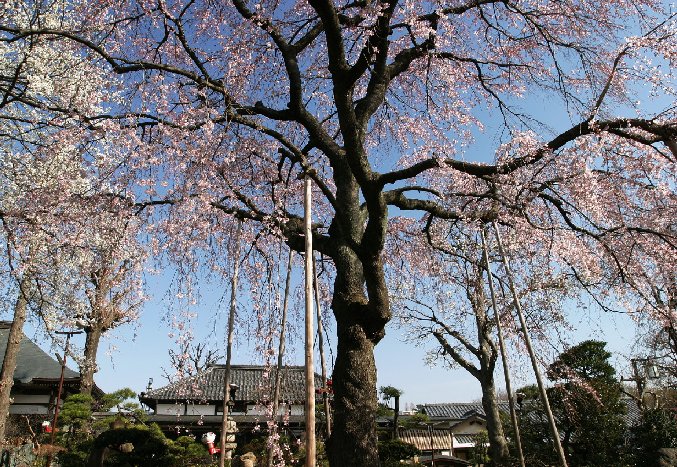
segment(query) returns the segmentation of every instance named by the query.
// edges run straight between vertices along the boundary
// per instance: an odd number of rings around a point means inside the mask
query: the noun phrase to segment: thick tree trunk
[[[29,284],[29,280],[25,277],[20,284],[18,296],[15,304],[13,320],[9,330],[9,334],[5,353],[0,371],[0,441],[4,441],[10,404],[10,395],[13,384],[13,377],[16,367],[16,362],[23,336],[23,328],[26,318],[28,301],[27,296],[27,291]]]
[[[480,380],[482,391],[482,405],[486,415],[487,432],[489,440],[491,457],[495,465],[499,466],[504,465],[508,465],[509,455],[509,451],[502,424],[500,419],[500,415],[494,382],[493,372],[487,373],[487,377]]]
[[[377,403],[376,384],[376,367],[373,353],[374,344],[366,335],[362,327],[355,323],[338,322],[338,341],[337,356],[333,376],[334,399],[333,428],[328,444],[329,464],[334,467],[355,467],[378,466],[377,439],[375,428],[375,416]]]
[[[91,395],[94,384],[94,375],[97,371],[97,354],[102,331],[99,327],[94,326],[86,330],[86,338],[84,350],[84,362],[80,369],[81,384],[79,393]]]
[[[496,394],[494,377],[495,367],[498,356],[498,351],[492,339],[493,324],[488,315],[488,308],[483,279],[483,271],[480,267],[476,267],[475,283],[471,285],[468,296],[472,304],[476,322],[478,345],[479,372],[476,376],[480,384],[482,392],[482,405],[486,416],[487,432],[489,440],[489,451],[494,465],[500,466],[509,464],[509,451],[500,416]]]
[[[337,163],[334,167],[337,189],[336,200],[337,214],[329,230],[330,243],[325,245],[325,250],[334,262],[336,269],[332,306],[337,328],[337,352],[333,375],[334,402],[332,434],[327,443],[327,452],[331,467],[379,467],[375,418],[377,406],[376,369],[373,347],[385,336],[385,326],[391,316],[383,263],[381,259],[387,223],[387,207],[378,193],[361,191],[350,168],[343,158],[336,158]],[[365,197],[370,212],[362,211],[361,192]]]

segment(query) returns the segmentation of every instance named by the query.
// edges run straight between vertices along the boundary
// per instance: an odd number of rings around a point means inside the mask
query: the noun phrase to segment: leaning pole
[[[311,179],[307,174],[304,178],[304,223],[305,245],[305,377],[306,381],[305,424],[306,467],[315,467],[316,459],[315,420],[315,397],[313,355],[314,336],[313,315],[313,256],[311,202]]]
[[[544,406],[554,440],[555,447],[562,467],[568,467],[563,448],[560,439],[559,434],[542,379],[540,371],[532,345],[527,326],[516,289],[512,273],[506,256],[503,247],[500,234],[497,223],[494,220],[493,225],[499,250],[507,277],[508,277],[510,289],[514,299],[514,303],[520,322],[522,332],[537,382],[542,402]]]
[[[525,461],[522,447],[518,421],[513,394],[510,373],[500,317],[500,314],[498,309],[493,279],[492,271],[490,264],[487,244],[484,231],[480,230],[482,243],[484,264],[488,275],[488,283],[490,291],[492,305],[494,312],[494,317],[498,338],[507,393],[511,420],[515,436],[515,442],[519,457],[520,467],[525,467]]]

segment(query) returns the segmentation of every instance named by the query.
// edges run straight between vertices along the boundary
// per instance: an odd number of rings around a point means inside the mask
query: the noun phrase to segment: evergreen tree
[[[611,355],[605,348],[606,343],[590,340],[581,343],[565,351],[548,367],[547,376],[555,385],[547,390],[551,406],[556,419],[562,441],[570,466],[601,466],[620,465],[623,440],[625,407],[621,399],[621,387],[614,370],[608,361]],[[544,414],[536,391],[525,388],[520,391],[526,394],[526,400],[522,403],[521,428],[524,448],[528,457],[535,458],[543,462],[554,456]]]

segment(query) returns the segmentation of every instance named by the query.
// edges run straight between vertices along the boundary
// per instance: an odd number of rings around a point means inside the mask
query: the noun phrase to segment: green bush
[[[100,452],[107,448],[111,448],[111,455],[107,457],[104,465],[128,465],[133,466],[172,465],[174,458],[170,451],[170,442],[163,434],[157,425],[151,425],[150,427],[138,426],[127,428],[108,430],[97,437],[93,444],[93,451]],[[129,452],[121,452],[122,447],[130,445],[134,448]]]
[[[411,459],[415,456],[420,454],[420,450],[413,445],[399,440],[388,440],[386,441],[379,442],[378,446],[379,458],[384,467],[388,467],[392,465],[399,465],[401,460]]]

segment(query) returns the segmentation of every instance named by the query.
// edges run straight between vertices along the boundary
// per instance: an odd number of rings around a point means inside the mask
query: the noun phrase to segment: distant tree
[[[487,432],[484,430],[476,434],[475,439],[474,445],[471,450],[470,455],[470,459],[473,465],[482,465],[490,462],[490,459],[488,451],[489,439]]]
[[[472,227],[455,225],[442,229],[431,229],[425,241],[419,241],[415,248],[439,259],[440,263],[435,270],[437,280],[432,281],[419,270],[398,271],[399,275],[409,274],[406,283],[414,284],[417,292],[424,291],[429,298],[421,303],[409,289],[403,289],[400,293],[403,298],[403,319],[410,331],[410,341],[418,344],[424,339],[434,340],[434,346],[428,357],[436,364],[463,368],[479,382],[482,394],[480,401],[486,417],[486,427],[492,461],[498,465],[509,463],[509,449],[501,419],[496,387],[495,372],[500,353],[497,336],[497,322],[502,323],[503,334],[515,336],[516,331],[511,314],[513,310],[513,298],[505,293],[495,293],[495,310],[488,282],[490,275],[496,290],[508,290],[506,275],[494,271],[490,264],[500,262],[501,258],[481,236],[488,234]],[[573,283],[562,272],[551,269],[547,256],[531,255],[522,243],[512,263],[518,271],[513,275],[522,306],[530,311],[530,326],[539,330],[562,325],[561,305]]]
[[[430,419],[427,414],[418,412],[406,418],[403,422],[403,427],[408,429],[421,428],[421,424],[430,422]]]
[[[392,386],[383,386],[378,390],[382,398],[387,405],[392,398],[394,402],[393,417],[393,438],[397,439],[398,435],[399,423],[399,404],[400,398],[403,393],[403,391]]]
[[[217,349],[212,348],[207,344],[203,342],[194,342],[187,340],[181,343],[179,350],[169,349],[170,367],[178,374],[185,376],[194,376],[211,365],[216,364],[219,360],[223,358],[223,354]],[[164,377],[171,381],[175,380],[175,376],[170,373],[171,370],[163,368]]]
[[[621,387],[614,370],[608,361],[611,355],[605,348],[605,342],[588,340],[566,350],[548,367],[547,376],[556,385],[547,390],[553,412],[556,418],[562,441],[570,466],[607,466],[620,464],[625,425],[624,420],[625,407],[621,400]],[[547,444],[551,441],[540,403],[536,398],[535,388],[528,387],[521,390],[526,396],[522,405],[521,422],[520,426],[525,454],[530,458],[537,458],[547,463],[550,456],[554,454]]]
[[[401,460],[407,460],[421,453],[420,451],[415,445],[398,440],[387,440],[378,443],[379,458],[383,467],[397,466],[401,465]]]
[[[540,466],[553,465],[557,464],[557,458],[552,446],[552,440],[548,437],[549,430],[548,421],[542,406],[537,385],[531,385],[520,388],[516,391],[518,404],[518,416],[520,433],[526,464],[530,466]],[[515,451],[515,433],[510,423],[505,423],[507,438],[510,442],[511,451]],[[504,420],[508,422],[509,418],[505,415]]]

